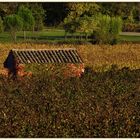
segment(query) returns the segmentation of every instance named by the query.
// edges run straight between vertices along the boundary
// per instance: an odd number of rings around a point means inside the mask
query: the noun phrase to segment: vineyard
[[[53,137],[60,138],[64,137],[66,138],[75,137],[80,138],[95,137],[99,138],[103,137],[106,138],[111,137],[120,138],[129,137],[135,138],[140,137],[140,126],[139,128],[140,120],[140,44],[123,44],[111,46],[112,45],[56,45],[34,44],[0,44],[0,110],[0,137],[29,137],[37,137],[48,138]],[[47,69],[47,66],[43,66],[39,65],[38,67],[24,66],[32,72],[32,76],[20,77],[15,80],[8,78],[1,73],[4,71],[3,67],[3,63],[9,52],[13,48],[17,49],[24,48],[44,49],[49,48],[75,48],[77,49],[85,64],[84,73],[80,74],[80,76],[63,77],[61,73],[56,75],[55,76],[54,69]],[[70,65],[69,70],[76,67],[74,65]],[[59,72],[60,66],[55,67]]]

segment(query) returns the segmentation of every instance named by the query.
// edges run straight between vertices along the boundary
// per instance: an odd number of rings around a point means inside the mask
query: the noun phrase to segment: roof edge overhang
[[[56,48],[40,49],[36,49],[32,48],[30,49],[11,49],[8,55],[8,57],[11,53],[14,57],[14,60],[18,60],[17,62],[25,64],[30,63],[38,63],[42,64],[49,63],[78,63],[76,64],[80,63],[78,64],[84,63],[83,60],[79,54],[76,48]],[[43,60],[43,63],[42,60],[38,56],[39,54],[38,53],[42,53],[42,51],[51,51],[51,57],[50,54],[47,54],[47,58],[45,58],[45,55],[41,54],[43,58],[44,59],[46,59],[45,61]],[[37,56],[38,57],[34,59],[34,57],[37,52]],[[65,54],[62,54],[62,51],[66,52],[68,52]],[[60,50],[60,54],[59,55],[57,54],[56,56],[56,53],[59,53]],[[26,57],[26,51],[28,55]],[[69,55],[69,53],[74,53],[72,54]],[[56,60],[57,58],[57,61],[55,62],[54,59]],[[61,58],[60,57],[59,59],[60,55],[62,55]],[[67,54],[70,56],[66,56],[64,55],[68,55]],[[32,52],[36,52],[35,54]],[[62,61],[62,57],[63,55],[63,59]],[[30,57],[29,55],[30,53]],[[73,59],[72,57],[73,55]],[[64,59],[65,57],[65,61]],[[30,60],[27,60],[28,59]],[[61,61],[58,61],[59,60]]]

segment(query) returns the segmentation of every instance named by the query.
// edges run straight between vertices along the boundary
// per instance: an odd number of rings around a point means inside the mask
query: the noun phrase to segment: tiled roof
[[[21,63],[25,64],[30,63],[83,63],[83,62],[76,49],[70,48],[66,48],[68,49],[15,49],[11,50],[12,53],[18,62]]]

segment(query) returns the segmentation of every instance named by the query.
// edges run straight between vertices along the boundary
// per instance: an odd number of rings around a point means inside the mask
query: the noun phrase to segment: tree
[[[68,12],[67,18],[72,19],[70,20],[74,20],[80,17],[87,16],[85,15],[89,16],[92,16],[97,14],[100,10],[100,6],[98,4],[94,3],[68,3],[68,8],[69,14]]]
[[[34,27],[35,21],[33,16],[31,10],[23,6],[20,6],[18,10],[18,15],[22,18],[23,24],[24,39],[25,41],[26,37],[26,31],[29,30],[27,31],[31,30],[34,30]]]
[[[66,39],[67,33],[71,33],[72,35],[73,37],[73,35],[77,30],[79,26],[79,22],[77,20],[73,21],[75,20],[70,21],[72,20],[68,21],[68,19],[65,19],[64,23],[65,22],[64,24],[65,36]]]
[[[1,17],[0,18],[0,32],[3,32],[3,21]]]
[[[105,15],[108,15],[112,17],[115,16],[119,16],[124,20],[129,20],[133,21],[133,15],[135,8],[135,3],[123,3],[125,2],[121,3],[116,3],[118,4],[114,3],[110,3],[106,2],[108,3],[100,3],[101,9],[101,13]]]
[[[66,35],[67,33],[71,33],[73,34],[75,32],[80,32],[81,34],[82,35],[83,33],[86,38],[87,41],[88,35],[88,34],[92,33],[95,29],[96,31],[96,28],[97,24],[95,18],[94,20],[94,16],[91,17],[87,16],[82,16],[84,17],[80,17],[74,20],[70,18],[66,17],[68,18],[65,18],[64,23],[64,28]],[[82,38],[82,36],[79,37]]]
[[[11,35],[14,41],[16,42],[16,32],[22,30],[23,24],[22,19],[17,15],[13,14],[13,15],[6,16],[4,19],[5,30],[10,32]]]
[[[93,31],[94,25],[93,21],[92,16],[97,14],[97,13],[100,9],[99,5],[95,3],[68,3],[67,6],[68,6],[68,10],[69,12],[67,16],[64,20],[64,28],[67,35],[67,32],[72,33],[77,32],[75,31],[79,31],[84,34],[85,34],[87,40],[88,34],[89,33],[91,33]]]
[[[93,31],[96,27],[96,22],[93,17],[85,16],[84,17],[80,17],[78,21],[79,21],[79,31],[85,34],[86,38],[87,41],[88,35],[88,34],[93,32]]]
[[[135,22],[139,23],[140,21],[140,3],[136,3],[135,2],[133,15]]]
[[[30,5],[32,14],[34,18],[35,22],[34,28],[36,32],[37,31],[42,30],[44,26],[44,22],[43,24],[45,17],[45,11],[42,6],[42,5],[35,3],[36,4],[32,4]]]
[[[5,3],[6,2],[1,2],[0,5],[0,16],[3,18],[8,15],[15,14],[15,11],[17,11],[17,6],[18,8],[19,3],[15,2]]]
[[[36,3],[34,4],[30,4],[29,6],[32,12],[32,14],[35,20],[34,30],[37,31],[39,31],[43,29],[44,27],[45,12],[45,11],[42,6],[42,5]],[[34,32],[36,35],[36,41],[38,37],[38,32]]]

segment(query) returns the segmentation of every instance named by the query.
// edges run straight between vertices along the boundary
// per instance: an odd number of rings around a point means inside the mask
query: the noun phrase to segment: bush
[[[97,30],[94,31],[92,35],[93,36],[95,36],[94,42],[96,42],[100,44],[116,44],[118,42],[119,38],[119,32],[121,31],[122,27],[122,21],[120,17],[112,17],[104,15],[99,15],[96,20],[98,21],[97,26]]]

